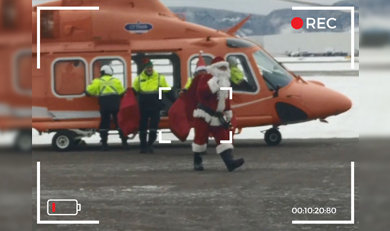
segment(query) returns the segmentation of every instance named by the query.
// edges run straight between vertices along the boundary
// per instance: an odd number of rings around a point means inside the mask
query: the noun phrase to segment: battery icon
[[[81,206],[76,199],[51,199],[47,201],[47,214],[50,216],[76,216],[81,210]]]

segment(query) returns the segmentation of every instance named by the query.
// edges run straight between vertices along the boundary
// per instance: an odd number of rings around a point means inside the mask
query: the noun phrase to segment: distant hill
[[[283,9],[279,10],[276,10],[267,15],[252,15],[252,17],[245,25],[239,33],[242,36],[267,35],[285,33],[295,33],[318,32],[338,32],[349,31],[351,26],[351,20],[350,13],[339,11],[294,11],[291,9]],[[223,29],[231,27],[238,23],[241,20],[248,16],[247,14],[231,11],[210,9],[206,8],[182,7],[170,7],[171,10],[176,13],[184,13],[187,21],[216,29]],[[304,29],[298,30],[294,30],[291,26],[291,20],[295,17],[299,17],[303,18],[312,17],[336,18],[337,20],[336,24],[337,28],[334,30],[327,29],[323,30],[308,30]],[[346,0],[333,4],[336,6],[355,6],[356,9],[359,9],[359,2],[354,0]],[[359,14],[355,14],[355,27],[359,27]]]

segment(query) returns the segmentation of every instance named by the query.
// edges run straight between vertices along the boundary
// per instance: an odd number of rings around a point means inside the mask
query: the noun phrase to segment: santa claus
[[[230,122],[233,116],[233,114],[230,106],[229,91],[227,90],[221,90],[222,87],[230,87],[230,73],[229,64],[221,57],[216,57],[207,68],[208,74],[203,75],[199,80],[196,91],[197,102],[197,106],[193,113],[194,120],[195,138],[192,147],[194,154],[194,169],[197,171],[203,171],[202,156],[206,152],[209,135],[211,133],[217,144],[216,150],[223,160],[227,168],[230,173],[244,164],[244,160],[243,158],[235,160],[232,153],[233,149],[233,145],[230,143],[220,142],[226,140],[231,140],[229,135]]]

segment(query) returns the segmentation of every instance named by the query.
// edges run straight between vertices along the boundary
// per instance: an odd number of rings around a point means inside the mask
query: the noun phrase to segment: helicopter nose
[[[312,105],[313,118],[325,118],[329,116],[338,115],[347,111],[351,109],[352,105],[352,101],[344,95],[340,93],[325,87],[315,87],[313,93],[316,95],[313,95],[306,100],[311,101],[309,104]]]
[[[322,84],[310,82],[304,84],[299,82],[292,84],[290,88],[286,89],[286,95],[291,98],[296,99],[305,106],[304,110],[306,114],[308,119],[324,119],[330,116],[338,115],[347,111],[352,108],[352,103],[350,99],[344,95],[338,92],[328,88]],[[295,97],[299,95],[299,97]]]
[[[337,95],[337,100],[335,104],[336,110],[336,112],[340,112],[338,114],[344,113],[345,112],[351,109],[352,105],[352,101],[349,98],[342,94],[338,93],[339,95],[338,97]]]

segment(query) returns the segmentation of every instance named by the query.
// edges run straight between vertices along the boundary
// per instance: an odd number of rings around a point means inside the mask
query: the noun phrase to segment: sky
[[[299,4],[286,2],[278,0],[161,0],[165,5],[169,7],[174,6],[180,6],[201,7],[228,10],[246,13],[266,15],[275,10],[285,8],[289,8],[293,6],[299,6]],[[306,0],[307,2],[324,4],[327,5],[331,5],[341,0]],[[33,5],[39,4],[44,2],[53,1],[51,0],[32,0]]]

